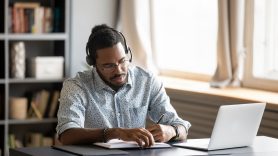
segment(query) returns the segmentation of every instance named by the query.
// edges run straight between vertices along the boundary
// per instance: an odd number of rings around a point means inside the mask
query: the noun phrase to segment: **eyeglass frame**
[[[111,63],[101,64],[99,65],[104,72],[114,72],[118,67],[123,68],[127,67],[129,64],[130,60],[126,59],[127,58],[122,58],[122,59],[117,62],[119,63]]]

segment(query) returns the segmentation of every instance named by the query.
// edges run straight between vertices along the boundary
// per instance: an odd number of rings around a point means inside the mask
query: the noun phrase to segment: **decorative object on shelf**
[[[26,139],[26,146],[29,147],[35,147],[48,146],[48,147],[53,145],[54,141],[54,136],[46,136],[42,133],[36,132],[30,132],[28,133],[27,133],[25,137]]]
[[[63,78],[64,62],[64,57],[60,56],[39,56],[31,59],[30,64],[31,73],[31,77],[34,77],[38,79],[61,79]]]
[[[17,78],[21,79],[25,78],[25,46],[24,42],[15,42],[12,44],[11,51],[11,77],[13,78]]]
[[[23,145],[22,141],[17,138],[16,138],[15,134],[11,133],[10,135],[9,133],[9,147],[12,148],[19,148],[23,147]]]
[[[26,119],[27,117],[27,108],[28,104],[27,102],[27,98],[23,97],[11,97],[10,100],[10,118],[13,119]]]

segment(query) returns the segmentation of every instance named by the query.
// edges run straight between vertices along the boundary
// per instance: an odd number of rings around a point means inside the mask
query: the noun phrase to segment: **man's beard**
[[[97,67],[96,70],[102,80],[109,86],[114,90],[116,90],[116,91],[123,86],[126,82],[122,84],[118,85],[113,84],[105,79],[103,75],[99,70]],[[127,78],[126,73],[122,73],[120,74],[116,74],[108,79],[111,81],[113,81],[113,79],[118,78],[120,76],[125,76],[125,81]]]

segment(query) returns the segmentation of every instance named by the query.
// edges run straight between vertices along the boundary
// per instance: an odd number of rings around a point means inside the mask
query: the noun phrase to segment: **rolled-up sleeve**
[[[82,88],[80,83],[78,83],[78,81],[72,79],[68,79],[63,83],[63,87],[61,91],[59,109],[57,114],[58,122],[56,129],[58,136],[66,130],[72,128],[80,128],[84,127],[84,123],[85,117],[84,118],[85,110],[85,98],[85,94]]]
[[[178,115],[176,111],[173,107],[170,102],[170,99],[166,92],[162,82],[157,79],[158,78],[152,77],[151,84],[152,89],[151,94],[151,103],[149,109],[149,115],[152,121],[153,120],[154,122],[158,121],[161,115],[164,114],[164,116],[162,120],[161,121],[162,124],[171,125],[180,125],[184,126],[188,134],[188,131],[191,126],[191,125],[188,121],[181,119]]]

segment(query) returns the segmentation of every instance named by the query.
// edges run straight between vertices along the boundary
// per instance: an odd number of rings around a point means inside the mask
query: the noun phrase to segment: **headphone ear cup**
[[[126,44],[125,46],[125,54],[128,54],[130,50],[130,49]]]
[[[132,62],[132,53],[130,47],[127,46],[127,52],[126,50],[127,55],[129,51],[130,54],[130,57],[129,62]]]
[[[92,58],[91,58],[89,54],[87,57],[86,55],[86,61],[88,65],[92,66],[93,64]]]

